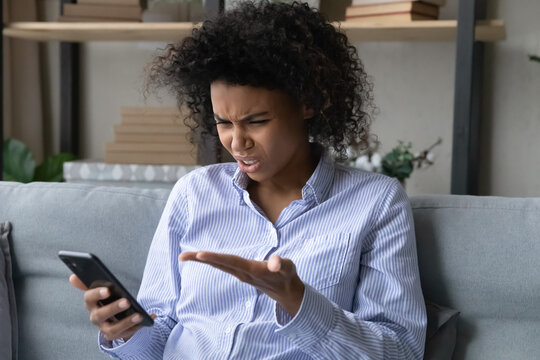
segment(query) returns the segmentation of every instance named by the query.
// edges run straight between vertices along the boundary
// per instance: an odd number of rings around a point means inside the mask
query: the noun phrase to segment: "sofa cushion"
[[[84,305],[83,293],[69,284],[70,271],[57,256],[58,250],[66,250],[92,252],[101,258],[132,294],[137,294],[152,237],[169,194],[169,190],[155,190],[102,187],[64,183],[36,183],[24,184],[0,182],[0,219],[9,219],[12,223],[12,244],[13,274],[19,319],[19,360],[53,360],[63,359],[92,360],[109,358],[98,349],[98,329],[89,322],[89,314]]]
[[[428,321],[427,325],[426,342],[424,360],[451,360],[453,355],[456,342],[457,326],[457,320],[459,311],[439,305],[427,299],[426,304],[427,319]]]
[[[540,253],[540,198],[514,198],[448,195],[424,195],[411,197],[416,234],[422,287],[425,298],[461,311],[457,323],[457,338],[454,359],[490,360],[495,359],[530,359],[540,353],[540,270],[538,258]]]
[[[14,290],[12,276],[12,269],[9,240],[10,238],[11,224],[8,222],[1,222],[0,225],[0,319],[2,319],[0,322],[0,359],[10,360],[9,359],[17,360],[17,339],[18,335],[17,324],[17,316]]]

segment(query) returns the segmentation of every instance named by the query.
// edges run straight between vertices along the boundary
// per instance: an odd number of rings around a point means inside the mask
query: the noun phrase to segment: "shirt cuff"
[[[334,305],[325,297],[310,286],[305,283],[305,290],[301,305],[296,315],[291,318],[289,314],[277,303],[275,309],[275,318],[278,328],[274,333],[287,337],[295,344],[300,347],[309,345],[319,341],[331,330],[335,318],[334,309]]]
[[[110,341],[105,338],[102,332],[99,332],[98,343],[102,351],[112,357],[120,359],[134,354],[143,353],[148,347],[147,341],[151,338],[152,327],[142,327],[127,341],[119,340],[121,341]]]

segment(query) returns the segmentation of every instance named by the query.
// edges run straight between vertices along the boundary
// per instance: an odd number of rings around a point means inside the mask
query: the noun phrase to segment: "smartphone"
[[[134,313],[142,314],[143,320],[138,324],[144,326],[152,326],[154,321],[130,293],[125,288],[100,260],[98,257],[90,253],[66,251],[61,250],[58,254],[60,258],[74,274],[76,274],[79,278],[89,289],[99,287],[107,287],[110,291],[110,296],[106,299],[100,300],[99,303],[102,306],[113,302],[121,298],[126,298],[132,306],[126,310],[115,315],[108,321],[115,322],[124,318]]]

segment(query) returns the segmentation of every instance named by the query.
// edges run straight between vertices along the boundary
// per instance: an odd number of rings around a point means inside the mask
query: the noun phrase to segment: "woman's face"
[[[308,140],[307,120],[312,114],[282,91],[259,88],[248,86],[230,85],[222,81],[217,81],[211,84],[211,97],[214,115],[220,140],[223,145],[237,161],[239,168],[253,180],[260,183],[276,180],[283,176],[293,176],[306,168],[310,163],[310,148]]]

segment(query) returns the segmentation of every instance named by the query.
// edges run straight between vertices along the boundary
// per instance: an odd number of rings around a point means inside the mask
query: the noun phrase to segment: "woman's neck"
[[[312,175],[316,168],[321,155],[321,149],[313,144],[309,144],[304,153],[305,155],[296,157],[286,169],[276,176],[264,182],[259,182],[251,181],[248,186],[248,191],[255,190],[260,193],[262,191],[268,194],[272,194],[276,196],[290,196],[294,194],[298,195],[297,198],[301,198],[302,189]]]

